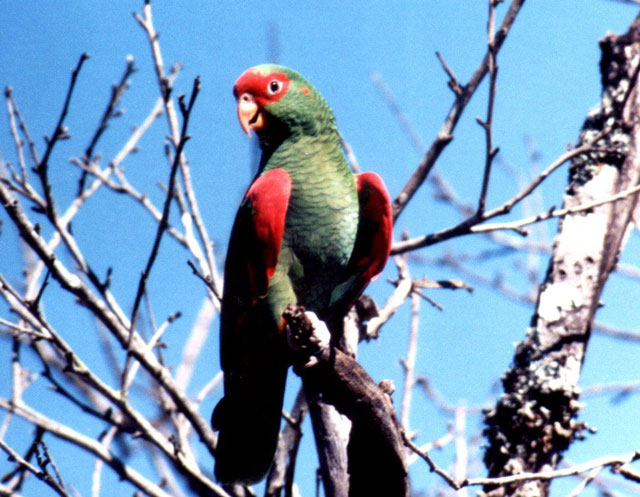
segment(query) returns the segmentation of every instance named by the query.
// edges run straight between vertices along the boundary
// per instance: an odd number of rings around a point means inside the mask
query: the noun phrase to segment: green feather
[[[286,218],[285,235],[276,273],[270,284],[269,299],[274,315],[279,316],[288,303],[298,304],[322,314],[329,306],[333,289],[339,284],[350,257],[356,236],[358,217],[358,202],[355,182],[344,157],[333,113],[319,92],[298,73],[282,66],[265,65],[256,67],[262,73],[282,72],[290,78],[291,86],[282,99],[265,107],[268,113],[269,127],[258,133],[263,151],[263,160],[260,174],[275,168],[285,169],[292,179],[292,191]]]

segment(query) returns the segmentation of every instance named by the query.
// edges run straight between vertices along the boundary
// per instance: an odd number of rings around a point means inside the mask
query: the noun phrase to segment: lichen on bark
[[[559,223],[546,276],[540,287],[535,310],[524,340],[517,345],[512,365],[502,377],[504,392],[494,408],[486,414],[484,432],[488,442],[484,459],[490,476],[501,476],[556,468],[570,444],[584,436],[588,426],[577,419],[580,408],[578,383],[594,318],[606,280],[616,264],[637,200],[637,194],[619,201],[565,216]],[[638,109],[640,101],[636,89],[640,56],[640,16],[623,36],[609,35],[601,41],[602,98],[600,104],[588,113],[580,133],[579,145],[594,142],[598,150],[575,157],[570,164],[568,185],[563,200],[563,207],[569,208],[605,198],[638,184],[640,177]],[[489,496],[546,496],[549,491],[549,482],[531,481],[524,483],[483,489]]]

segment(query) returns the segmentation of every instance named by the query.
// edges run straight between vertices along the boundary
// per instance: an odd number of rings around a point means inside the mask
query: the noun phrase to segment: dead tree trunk
[[[492,411],[487,414],[485,433],[489,444],[484,457],[490,476],[504,476],[528,471],[533,472],[557,467],[570,443],[582,436],[585,424],[576,420],[579,409],[578,382],[595,312],[600,305],[601,294],[610,272],[614,269],[637,203],[637,193],[614,202],[566,216],[560,221],[546,277],[539,290],[535,312],[525,338],[516,348],[513,363],[502,378],[504,394]],[[598,151],[578,156],[572,160],[569,172],[569,183],[563,199],[564,206],[569,208],[604,199],[638,185],[640,178],[640,97],[637,87],[640,56],[640,16],[625,35],[609,35],[601,41],[602,101],[587,116],[580,135],[580,144],[597,140]],[[547,496],[549,491],[549,482],[532,481],[509,486],[484,489],[488,496]]]

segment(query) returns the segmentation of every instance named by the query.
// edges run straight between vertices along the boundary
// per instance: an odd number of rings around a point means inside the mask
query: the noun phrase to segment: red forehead
[[[244,93],[249,93],[258,99],[264,100],[264,104],[279,101],[288,91],[290,84],[290,80],[286,74],[279,72],[274,72],[266,74],[262,74],[258,69],[254,68],[246,71],[238,78],[234,86],[234,96],[237,98]],[[272,95],[268,92],[269,84],[275,80],[282,82],[283,86],[282,90],[277,95]]]

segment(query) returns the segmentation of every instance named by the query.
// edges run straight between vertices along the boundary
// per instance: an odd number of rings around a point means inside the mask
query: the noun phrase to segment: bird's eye
[[[282,90],[283,84],[281,81],[276,80],[272,80],[269,84],[268,86],[268,90],[269,94],[274,95],[278,93]]]

